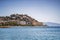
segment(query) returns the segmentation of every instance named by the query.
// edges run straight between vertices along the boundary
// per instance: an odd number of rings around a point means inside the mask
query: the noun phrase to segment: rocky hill
[[[12,14],[9,16],[2,17],[4,16],[0,17],[0,26],[43,26],[43,23],[38,21],[31,17],[25,14]]]

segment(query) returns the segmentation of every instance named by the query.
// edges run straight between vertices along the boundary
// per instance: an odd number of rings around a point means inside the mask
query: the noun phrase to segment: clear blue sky
[[[24,13],[22,14],[27,14],[32,17],[39,21],[46,22],[51,22],[60,23],[60,1],[58,0],[0,0],[0,16],[4,16],[8,15],[16,13],[15,14],[17,13],[20,14]]]

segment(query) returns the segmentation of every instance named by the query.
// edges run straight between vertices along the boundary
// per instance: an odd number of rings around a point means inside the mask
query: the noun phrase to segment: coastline
[[[9,28],[14,27],[16,26],[0,26],[0,28]],[[23,27],[28,26],[30,25],[21,25],[18,27]],[[42,26],[38,26],[41,27],[47,27],[44,25]],[[30,28],[31,26],[34,27],[38,27],[36,26],[31,25]]]
[[[10,28],[12,26],[0,26],[0,28]]]

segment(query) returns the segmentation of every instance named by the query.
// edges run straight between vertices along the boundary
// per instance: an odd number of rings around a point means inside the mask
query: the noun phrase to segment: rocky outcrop
[[[17,25],[20,26],[43,26],[43,22],[40,22],[29,16],[25,14],[11,14],[13,15],[2,17],[0,17],[0,26],[8,26],[6,25],[10,26],[8,25],[13,26]]]

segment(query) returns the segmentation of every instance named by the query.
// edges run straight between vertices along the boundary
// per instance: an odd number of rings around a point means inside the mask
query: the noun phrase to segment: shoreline
[[[0,28],[10,28],[15,26],[0,26]],[[25,26],[19,25],[22,27],[23,27]],[[31,27],[36,27],[34,26],[33,26]],[[43,26],[45,26],[44,24]],[[40,27],[42,27],[41,25]],[[26,24],[26,26],[27,26],[27,25]]]
[[[0,26],[0,28],[10,28],[12,26]]]

